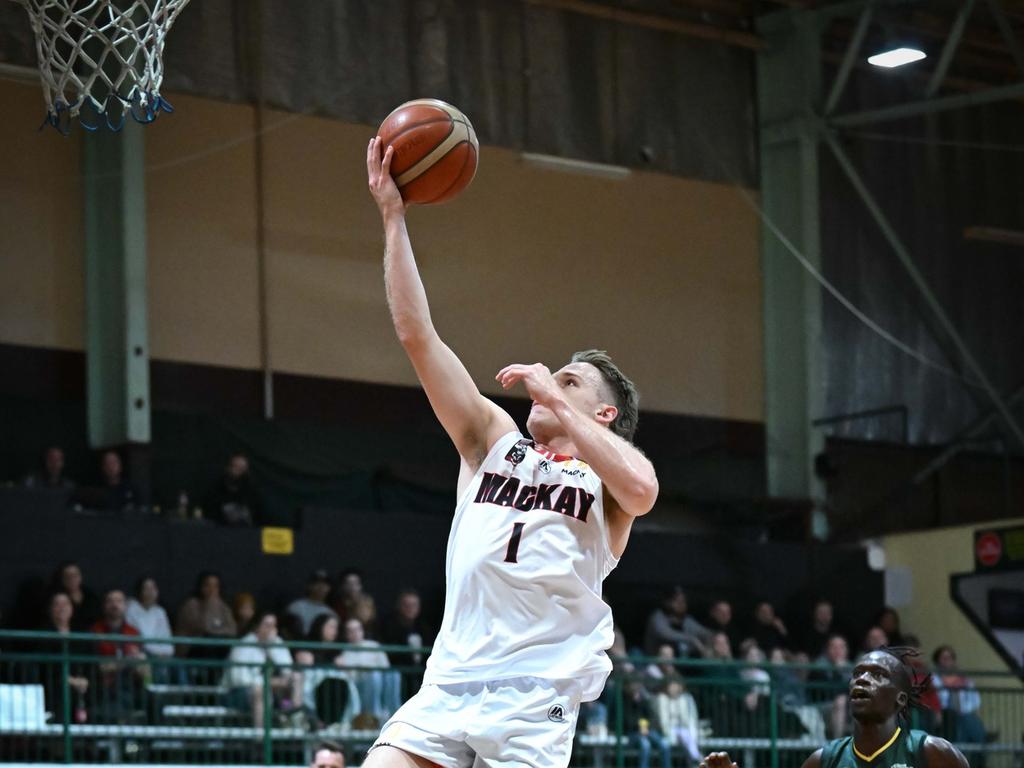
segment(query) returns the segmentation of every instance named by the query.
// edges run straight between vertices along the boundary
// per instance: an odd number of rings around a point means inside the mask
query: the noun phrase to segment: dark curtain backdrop
[[[253,101],[261,89],[269,105],[376,126],[397,104],[413,98],[436,97],[455,103],[471,118],[483,143],[608,163],[638,166],[697,178],[754,184],[753,56],[749,51],[529,5],[519,0],[217,0],[195,0],[182,12],[167,39],[165,89],[232,101]],[[0,62],[34,66],[35,49],[25,12],[13,3],[0,5]]]

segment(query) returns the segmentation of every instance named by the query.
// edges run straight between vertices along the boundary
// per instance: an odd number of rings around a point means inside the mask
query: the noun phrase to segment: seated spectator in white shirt
[[[233,646],[228,658],[229,665],[224,674],[222,684],[229,689],[227,696],[229,705],[252,712],[255,727],[263,727],[264,721],[263,691],[267,662],[271,665],[269,681],[272,693],[276,695],[283,711],[293,711],[302,705],[302,675],[292,668],[293,660],[290,652],[284,645],[278,634],[276,615],[272,612],[262,612],[257,614],[253,624],[254,629],[241,638],[242,645]]]
[[[311,573],[306,585],[306,597],[295,600],[287,606],[287,611],[295,625],[293,630],[296,637],[305,637],[309,632],[314,620],[319,616],[326,614],[337,618],[337,614],[326,604],[326,600],[331,590],[331,581],[327,571],[323,569],[317,569]]]
[[[351,673],[355,681],[363,707],[363,712],[372,716],[381,724],[397,710],[401,703],[401,676],[398,672],[388,669],[390,665],[387,654],[380,650],[380,644],[373,640],[366,639],[362,622],[353,618],[345,622],[345,642],[354,647],[343,651],[335,662],[342,668],[359,670]]]
[[[699,735],[700,727],[697,706],[693,696],[686,691],[685,683],[680,676],[669,681],[664,690],[655,696],[655,707],[664,735],[672,746],[682,746],[692,763],[700,762],[701,756],[699,749]]]
[[[128,600],[125,617],[127,622],[138,629],[144,640],[143,649],[152,663],[153,677],[154,681],[162,683],[170,681],[184,682],[179,673],[182,668],[171,665],[161,664],[161,660],[173,659],[175,652],[173,643],[151,642],[151,639],[171,638],[172,633],[167,613],[159,603],[159,589],[154,576],[147,575],[140,578],[136,584],[135,597]]]

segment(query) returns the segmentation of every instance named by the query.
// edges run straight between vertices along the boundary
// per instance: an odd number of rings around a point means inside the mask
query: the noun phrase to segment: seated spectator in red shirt
[[[40,471],[28,475],[24,480],[24,486],[28,488],[58,490],[72,492],[75,488],[76,484],[64,474],[65,458],[63,450],[56,446],[51,446],[46,450]]]
[[[141,683],[146,671],[145,666],[137,661],[145,658],[140,642],[102,639],[95,644],[95,655],[117,659],[99,664],[99,684],[95,693],[98,718],[122,723],[128,721],[136,709],[141,698]],[[123,590],[113,589],[105,595],[103,606],[103,618],[96,622],[91,630],[94,634],[107,635],[117,635],[140,638],[140,631],[125,621],[127,601]]]

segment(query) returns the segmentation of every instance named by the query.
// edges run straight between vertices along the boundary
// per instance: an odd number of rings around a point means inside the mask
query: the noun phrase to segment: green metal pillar
[[[814,472],[814,458],[823,449],[823,436],[810,422],[823,413],[823,372],[821,364],[821,293],[819,284],[800,264],[790,249],[800,252],[812,268],[820,270],[819,198],[819,101],[821,97],[820,23],[815,13],[782,12],[760,19],[759,30],[767,45],[758,55],[757,74],[761,160],[760,183],[765,220],[761,239],[764,327],[766,448],[768,494],[775,498],[813,501],[815,509],[821,509],[825,490]],[[824,518],[816,511],[813,527],[816,536],[825,536]]]
[[[149,357],[147,318],[146,224],[143,127],[129,119],[120,133],[102,130],[83,136],[88,425],[89,443],[95,448],[149,443],[150,437]]]

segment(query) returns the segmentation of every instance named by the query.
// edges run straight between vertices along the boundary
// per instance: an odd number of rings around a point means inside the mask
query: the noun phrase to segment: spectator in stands
[[[250,526],[262,524],[264,513],[263,502],[251,479],[247,457],[240,452],[229,457],[221,477],[210,491],[206,500],[206,506],[210,519],[224,525],[235,526]]]
[[[292,620],[294,634],[299,637],[307,636],[314,620],[321,615],[326,614],[337,617],[336,613],[325,603],[331,588],[329,575],[325,569],[317,569],[312,572],[307,580],[306,587],[306,596],[295,600],[288,605],[287,612]]]
[[[82,572],[78,562],[68,561],[59,566],[54,574],[52,590],[66,593],[72,601],[73,611],[71,626],[73,632],[87,632],[100,617],[101,611],[101,602],[94,592],[84,585]]]
[[[680,658],[701,655],[714,633],[688,615],[688,606],[686,594],[681,587],[675,586],[665,594],[662,606],[651,613],[647,622],[644,640],[644,653],[649,656],[654,656],[661,645],[666,644],[672,645]]]
[[[204,571],[199,575],[194,593],[181,605],[176,618],[176,634],[188,637],[233,638],[237,633],[237,626],[231,610],[221,597],[221,580],[219,574],[211,571]]]
[[[756,641],[758,646],[765,652],[769,652],[777,648],[788,648],[788,632],[786,626],[776,614],[774,608],[770,602],[762,601],[757,604],[754,613],[754,620],[751,635]]]
[[[880,626],[872,626],[865,634],[862,646],[862,653],[867,653],[882,647],[890,645],[889,639],[885,631]]]
[[[700,763],[699,739],[700,725],[697,706],[693,696],[687,690],[683,679],[679,677],[669,681],[664,690],[655,696],[655,710],[658,721],[670,746],[681,746],[692,764]]]
[[[907,645],[906,639],[901,631],[899,614],[895,609],[889,606],[885,606],[879,613],[875,620],[875,625],[881,629],[885,634],[887,640],[886,644],[893,646],[903,646]]]
[[[358,689],[353,680],[353,675],[340,669],[343,659],[336,648],[316,648],[312,650],[299,650],[294,654],[296,663],[303,667],[304,689],[304,700],[307,712],[316,729],[329,722],[350,725],[352,718],[361,711]],[[314,620],[306,639],[310,642],[333,644],[339,642],[339,620],[333,613],[321,614]],[[327,688],[320,687],[326,683]]]
[[[321,614],[314,621],[305,639],[310,642],[330,644],[339,643],[340,622],[333,612],[329,614]],[[337,662],[340,655],[338,649],[326,648],[317,648],[311,651],[297,652],[296,657],[297,661],[300,653],[309,654],[303,659],[304,663],[320,665],[333,664]]]
[[[62,665],[60,661],[45,661],[33,666],[38,672],[43,685],[47,709],[59,722],[63,704]],[[50,597],[46,619],[40,629],[44,631],[67,635],[73,631],[73,604],[66,592],[55,592]],[[88,672],[80,661],[72,661],[66,682],[71,694],[73,719],[80,724],[86,720],[86,698],[89,688]],[[56,656],[64,653],[65,641],[57,639],[36,640],[31,650],[36,653]],[[67,641],[67,653],[73,656],[88,656],[92,650],[75,641]]]
[[[639,681],[633,680],[626,684],[623,700],[623,729],[630,743],[639,750],[638,768],[649,768],[652,750],[659,752],[663,768],[671,768],[671,749],[670,742],[664,736],[650,695]]]
[[[231,610],[221,597],[221,580],[217,572],[205,571],[199,575],[194,593],[179,607],[175,624],[175,634],[186,637],[222,639],[235,639],[239,633]],[[178,645],[179,653],[190,658],[222,660],[228,652],[224,646],[202,645]],[[197,666],[189,672],[197,683],[208,684],[212,682],[213,668],[206,666]]]
[[[123,723],[137,707],[141,697],[141,683],[147,672],[146,666],[138,662],[146,658],[139,641],[140,631],[125,620],[126,608],[126,595],[121,589],[113,589],[106,593],[103,604],[103,617],[92,626],[91,631],[99,635],[117,635],[136,639],[122,641],[108,639],[98,640],[95,646],[95,655],[115,660],[99,664],[100,682],[99,689],[95,692],[98,698],[97,708],[100,716]]]
[[[810,677],[824,719],[828,727],[829,738],[839,738],[846,734],[848,727],[848,699],[849,677],[851,667],[848,642],[840,635],[833,635],[826,645],[825,652],[818,662],[819,668],[812,673]]]
[[[732,661],[734,657],[728,636],[723,632],[716,632],[713,635],[705,653],[705,658],[722,661]]]
[[[321,741],[314,750],[313,754],[313,758],[309,768],[345,768],[345,763],[344,754],[341,746],[334,742],[330,741]]]
[[[350,619],[355,619],[360,622],[367,637],[374,637],[376,632],[377,612],[375,602],[372,596],[364,592],[362,573],[357,569],[345,569],[339,575],[333,607],[343,625]]]
[[[24,487],[31,488],[58,490],[70,492],[74,491],[76,484],[64,474],[65,464],[65,457],[64,452],[60,447],[50,446],[44,453],[41,470],[24,477]]]
[[[645,670],[645,681],[649,690],[653,691],[662,690],[671,681],[680,678],[680,672],[675,663],[676,656],[673,645],[665,644],[660,646],[656,655],[656,661],[652,661]]]
[[[112,512],[132,511],[140,504],[140,497],[136,489],[124,476],[122,460],[117,452],[109,450],[103,453],[101,459],[101,466],[102,484],[105,491],[105,500],[102,509]]]
[[[981,744],[986,742],[986,729],[979,715],[981,697],[976,688],[974,681],[960,672],[957,665],[957,657],[952,645],[941,645],[933,653],[934,674],[932,676],[932,686],[937,695],[941,710],[941,736],[955,743]]]
[[[825,723],[819,706],[811,702],[807,686],[810,671],[809,666],[809,657],[802,651],[791,653],[781,648],[776,648],[768,658],[772,666],[770,673],[778,700],[783,710],[796,716],[807,735],[817,743],[827,740]]]
[[[255,617],[256,609],[255,597],[250,592],[239,592],[235,596],[232,602],[232,615],[238,630],[237,634],[242,635]]]
[[[267,663],[271,664],[269,682],[274,699],[284,713],[291,713],[302,707],[303,683],[301,673],[293,669],[292,655],[278,635],[277,617],[273,612],[265,611],[257,614],[253,621],[252,630],[240,639],[247,645],[237,645],[232,648],[228,658],[229,664],[224,673],[222,684],[229,689],[227,699],[230,706],[252,713],[254,727],[264,727],[264,678]]]
[[[429,647],[434,641],[434,632],[422,617],[420,595],[415,589],[402,589],[397,598],[395,609],[384,625],[381,637],[384,645],[400,645],[414,648]],[[422,653],[405,653],[389,652],[388,655],[391,665],[425,667],[426,656]]]
[[[825,599],[819,599],[814,605],[812,611],[811,622],[801,637],[799,645],[801,650],[810,658],[818,658],[824,651],[829,638],[836,634],[842,634],[835,628],[833,604]]]
[[[381,650],[378,642],[366,638],[362,623],[358,619],[350,618],[344,624],[345,642],[355,647],[341,652],[336,662],[341,668],[358,670],[353,675],[363,709],[363,714],[370,714],[380,726],[400,705],[401,678],[399,674],[388,669],[390,665],[387,655]]]
[[[739,644],[742,639],[739,629],[733,620],[733,612],[731,604],[727,601],[719,599],[711,605],[708,615],[708,629],[714,632],[722,632],[727,635],[734,653],[738,650]]]
[[[125,616],[127,623],[137,628],[144,639],[143,649],[147,657],[153,662],[172,659],[175,653],[174,644],[167,642],[152,642],[151,639],[169,639],[172,635],[170,624],[166,611],[159,603],[159,589],[154,576],[147,575],[140,578],[136,585],[135,596],[128,601]],[[179,673],[180,667],[166,664],[153,663],[153,678],[158,682],[166,682],[172,679],[179,683],[183,683],[184,679]]]
[[[749,711],[756,711],[761,705],[762,699],[769,697],[771,686],[771,676],[763,666],[747,666],[740,671],[740,678],[751,684],[744,693],[744,704]],[[754,638],[748,638],[741,643],[740,650],[740,659],[752,665],[764,665],[767,660],[766,655]]]

